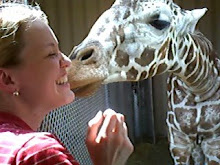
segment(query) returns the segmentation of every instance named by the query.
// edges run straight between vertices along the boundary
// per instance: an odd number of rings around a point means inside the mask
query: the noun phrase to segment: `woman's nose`
[[[71,61],[65,54],[61,53],[62,57],[60,61],[60,64],[61,68],[69,67],[71,63]]]

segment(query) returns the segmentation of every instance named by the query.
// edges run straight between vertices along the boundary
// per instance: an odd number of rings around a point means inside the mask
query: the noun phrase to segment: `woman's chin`
[[[69,96],[68,96],[66,100],[66,104],[68,104],[72,103],[75,99],[75,93],[74,92],[70,90]]]
[[[60,96],[60,101],[58,101],[54,104],[57,105],[55,108],[58,108],[66,105],[71,103],[75,100],[75,96],[74,92],[70,91],[69,92],[64,94],[65,95]]]
[[[65,83],[67,84],[59,85],[57,87],[57,92],[60,96],[62,101],[63,98],[63,105],[68,104],[74,101],[75,99],[75,94],[71,89],[70,91],[70,87],[69,83]]]

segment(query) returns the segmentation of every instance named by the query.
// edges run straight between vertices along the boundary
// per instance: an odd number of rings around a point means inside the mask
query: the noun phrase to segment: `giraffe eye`
[[[156,29],[161,30],[169,26],[170,24],[171,23],[163,20],[154,20],[150,22],[150,26],[151,25],[156,28]]]

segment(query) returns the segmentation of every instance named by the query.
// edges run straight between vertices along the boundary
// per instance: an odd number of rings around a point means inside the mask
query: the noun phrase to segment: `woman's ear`
[[[0,69],[0,90],[4,91],[8,93],[13,93],[16,89],[16,87],[14,81],[13,81],[9,71],[7,69],[1,68]]]

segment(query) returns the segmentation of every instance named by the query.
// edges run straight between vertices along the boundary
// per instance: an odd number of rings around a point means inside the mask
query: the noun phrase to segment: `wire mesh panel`
[[[87,128],[87,124],[90,119],[93,118],[98,111],[106,109],[106,97],[105,86],[103,86],[96,94],[91,97],[83,99],[77,99],[72,103],[55,110],[47,115],[41,126],[40,131],[45,131],[50,132],[56,135],[66,147],[74,156],[82,165],[88,165],[92,164],[87,150],[84,141]]]

